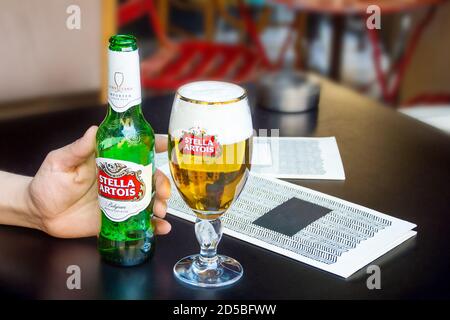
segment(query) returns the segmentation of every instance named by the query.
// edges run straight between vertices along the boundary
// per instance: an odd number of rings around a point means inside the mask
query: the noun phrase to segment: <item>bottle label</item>
[[[109,219],[116,222],[124,221],[146,209],[150,204],[152,192],[152,164],[145,166],[126,161],[103,158],[96,158],[98,173],[98,196],[100,208]]]
[[[109,64],[108,87],[108,102],[115,112],[123,112],[136,105],[141,103],[141,96],[140,73],[138,49],[130,52],[121,52],[109,50]]]

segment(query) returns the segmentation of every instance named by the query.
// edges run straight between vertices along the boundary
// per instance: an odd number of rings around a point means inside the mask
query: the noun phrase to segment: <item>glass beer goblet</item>
[[[180,260],[174,267],[174,274],[180,280],[191,285],[203,287],[218,287],[232,284],[242,277],[243,269],[239,262],[232,258],[217,254],[217,247],[222,235],[221,217],[237,198],[245,185],[250,169],[253,129],[246,91],[238,85],[216,81],[200,81],[187,84],[179,88],[175,96],[170,119],[168,149],[170,171],[179,194],[196,215],[195,233],[200,246],[200,253],[188,256]]]

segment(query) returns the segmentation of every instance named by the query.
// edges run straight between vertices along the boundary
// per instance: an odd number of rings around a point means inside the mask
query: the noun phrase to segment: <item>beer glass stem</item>
[[[199,258],[196,262],[196,268],[200,270],[211,269],[217,268],[218,259],[217,254],[217,246],[221,239],[222,235],[222,226],[221,219],[219,218],[212,220],[203,219],[197,218],[195,225],[195,233],[198,241],[200,245],[200,253]]]

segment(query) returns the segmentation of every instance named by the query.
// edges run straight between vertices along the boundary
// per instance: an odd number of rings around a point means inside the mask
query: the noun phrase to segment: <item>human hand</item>
[[[29,186],[30,209],[36,220],[36,227],[55,237],[70,238],[91,236],[99,234],[101,220],[97,194],[95,155],[95,138],[97,130],[97,126],[91,126],[80,139],[64,147],[50,152],[45,159]],[[153,209],[154,214],[153,221],[156,234],[167,234],[172,226],[164,219],[167,207],[166,202],[170,196],[170,184],[168,178],[160,171],[156,169],[155,178],[156,191]],[[167,138],[156,135],[156,151],[161,152],[167,150]]]

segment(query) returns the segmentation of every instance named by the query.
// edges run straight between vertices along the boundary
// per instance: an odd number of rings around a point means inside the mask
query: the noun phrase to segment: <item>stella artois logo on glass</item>
[[[186,155],[195,155],[205,157],[216,157],[220,156],[221,152],[221,147],[218,141],[217,136],[207,134],[206,131],[198,128],[191,128],[190,130],[184,131],[179,144],[180,152]]]

